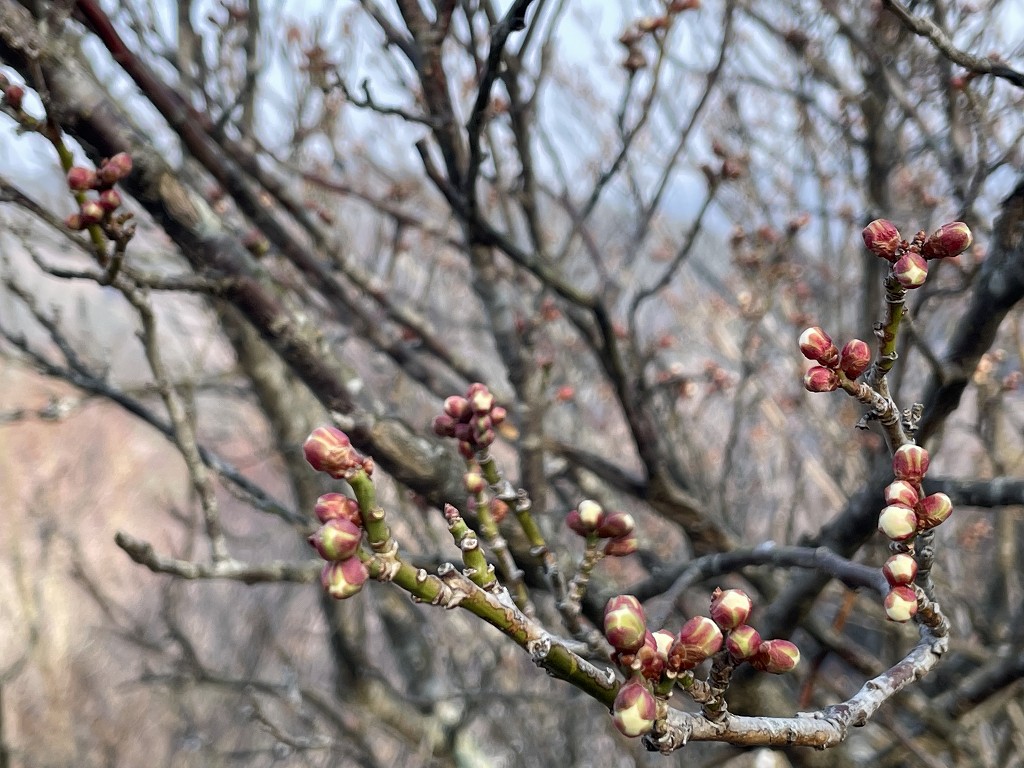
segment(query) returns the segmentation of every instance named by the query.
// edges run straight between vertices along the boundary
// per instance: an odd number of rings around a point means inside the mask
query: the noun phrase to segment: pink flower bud
[[[597,537],[604,538],[617,539],[628,535],[633,532],[635,526],[634,519],[627,513],[619,511],[607,514],[604,519],[597,527],[596,531]]]
[[[669,668],[675,671],[692,669],[719,650],[723,643],[723,635],[717,624],[708,617],[699,616],[691,619],[682,627],[678,636],[669,651]]]
[[[122,203],[121,197],[117,190],[113,189],[106,189],[99,194],[97,202],[106,212],[111,212],[117,209]]]
[[[918,609],[917,595],[914,589],[908,586],[895,586],[884,600],[884,608],[887,618],[892,621],[901,623],[910,620],[916,613]]]
[[[110,186],[114,184],[128,176],[132,169],[133,163],[130,155],[122,152],[116,154],[104,162],[97,171],[97,175],[100,182],[106,186]]]
[[[330,596],[336,599],[345,599],[356,594],[361,590],[369,575],[367,568],[358,558],[353,557],[339,562],[327,562],[321,572],[321,584]]]
[[[918,527],[917,517],[912,509],[897,505],[889,505],[882,510],[879,517],[878,530],[892,540],[897,541],[903,541],[911,538],[916,535]]]
[[[449,416],[457,422],[463,422],[468,420],[472,413],[472,409],[468,400],[459,396],[450,396],[444,402],[444,413]]]
[[[100,223],[105,216],[106,212],[98,202],[94,200],[88,200],[80,206],[80,214],[84,225],[88,226]]]
[[[315,470],[324,472],[335,478],[343,478],[353,472],[361,469],[370,474],[372,470],[372,463],[353,448],[347,435],[337,428],[327,426],[314,429],[303,445],[304,454],[307,461]]]
[[[317,500],[314,511],[321,523],[326,523],[333,519],[339,519],[346,520],[356,526],[362,526],[362,519],[358,504],[355,500],[341,493],[331,493],[320,496]]]
[[[445,413],[435,417],[432,423],[432,428],[435,434],[442,437],[455,437],[455,421],[449,414]]]
[[[466,472],[463,477],[465,487],[468,492],[475,495],[482,493],[487,487],[486,479],[478,472]]]
[[[494,398],[492,394],[485,388],[475,390],[469,400],[470,405],[473,411],[478,414],[485,414],[489,413],[494,404]]]
[[[623,685],[616,696],[612,709],[613,724],[623,735],[633,738],[641,736],[649,732],[652,728],[657,715],[657,702],[654,696],[640,680],[631,680]]]
[[[604,521],[605,515],[601,505],[591,500],[583,500],[567,517],[567,525],[578,534],[582,536],[593,535]]]
[[[732,657],[739,660],[746,660],[756,654],[762,642],[760,635],[752,626],[741,624],[730,631],[726,637],[725,642],[726,648]]]
[[[644,611],[636,597],[629,595],[620,595],[610,599],[606,606],[604,617],[604,634],[609,643],[620,653],[636,653],[644,643],[647,631]]]
[[[494,406],[490,412],[491,423],[496,427],[504,423],[507,417],[507,411],[504,407],[498,406]]]
[[[953,510],[951,499],[945,494],[940,492],[928,496],[920,500],[915,508],[919,526],[921,530],[927,530],[936,527],[949,518]]]
[[[91,169],[78,166],[74,166],[67,172],[67,183],[70,190],[77,191],[85,191],[91,189],[96,185],[97,181],[96,173]]]
[[[905,444],[896,450],[893,457],[893,472],[896,479],[905,481],[915,484],[919,484],[927,472],[930,461],[927,450],[914,444]]]
[[[840,382],[837,373],[833,370],[820,366],[814,366],[806,372],[804,379],[804,385],[807,390],[811,392],[828,392],[835,391],[838,387]]]
[[[757,670],[775,674],[782,674],[793,670],[800,661],[800,650],[790,641],[773,639],[761,643],[756,654],[749,659],[750,664]]]
[[[871,352],[867,343],[858,339],[853,339],[845,344],[840,353],[839,368],[851,379],[855,379],[867,370],[871,361]]]
[[[637,538],[634,534],[629,534],[625,536],[608,540],[605,546],[604,551],[605,556],[616,557],[624,557],[635,553],[639,547],[639,542]]]
[[[952,222],[943,225],[925,241],[922,247],[922,255],[927,259],[955,257],[970,247],[973,243],[973,234],[966,224],[962,222]]]
[[[918,568],[915,558],[908,553],[898,553],[887,559],[882,568],[882,572],[891,587],[911,584],[916,577]]]
[[[348,520],[337,518],[328,521],[312,535],[308,539],[310,545],[314,547],[322,558],[329,561],[341,561],[352,557],[358,549],[361,539],[361,529]]]
[[[752,608],[752,602],[749,596],[741,590],[735,589],[723,590],[716,588],[712,596],[710,607],[710,615],[713,621],[723,630],[730,630],[746,622]]]
[[[15,110],[21,109],[22,104],[25,91],[22,87],[14,84],[10,84],[5,88],[4,97],[8,105]]]
[[[802,354],[808,359],[828,367],[834,366],[838,360],[838,350],[829,335],[819,327],[811,327],[803,331],[799,338],[799,346]]]
[[[898,480],[887,486],[884,492],[885,501],[889,504],[896,504],[912,508],[916,506],[919,500],[919,495],[914,485],[908,481]]]
[[[876,219],[867,225],[862,232],[863,241],[866,247],[875,255],[890,261],[894,261],[902,239],[898,230],[892,222],[884,219]]]
[[[909,290],[917,288],[924,284],[928,274],[928,264],[924,257],[917,253],[908,251],[896,261],[892,268],[893,274],[900,285]]]
[[[65,218],[65,226],[69,229],[77,231],[81,230],[86,226],[80,213],[74,213]]]

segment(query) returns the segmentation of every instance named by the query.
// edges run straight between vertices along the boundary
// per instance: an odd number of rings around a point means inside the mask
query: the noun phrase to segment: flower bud
[[[909,620],[915,615],[918,609],[917,595],[914,589],[908,586],[895,586],[886,597],[884,601],[884,607],[888,620],[901,623]]]
[[[752,626],[741,624],[730,631],[726,637],[725,644],[727,650],[734,659],[745,660],[750,658],[756,654],[762,642],[760,635]]]
[[[943,225],[925,241],[922,247],[922,254],[926,259],[945,258],[954,257],[963,252],[973,244],[973,236],[968,226],[962,222],[952,222]]]
[[[507,417],[507,411],[504,407],[498,406],[493,406],[490,411],[490,417],[492,424],[496,427],[504,423]]]
[[[793,670],[800,661],[800,650],[791,642],[786,640],[772,639],[761,643],[756,654],[749,659],[750,664],[757,670],[776,674],[782,674]]]
[[[708,617],[699,616],[691,619],[682,627],[679,634],[669,651],[669,668],[675,671],[692,669],[719,650],[723,643],[723,635],[717,624]]]
[[[121,197],[116,189],[105,189],[99,195],[97,201],[100,206],[107,212],[111,212],[117,209],[122,203]]]
[[[468,399],[458,396],[449,396],[444,402],[444,413],[448,415],[455,421],[467,421],[473,412]]]
[[[804,377],[804,385],[807,390],[811,392],[830,392],[837,389],[840,382],[837,373],[833,370],[820,366],[814,366],[807,371]]]
[[[891,587],[911,584],[917,576],[918,565],[914,557],[906,553],[898,553],[888,558],[882,568],[883,574]]]
[[[879,517],[878,530],[892,540],[897,541],[903,541],[911,538],[917,533],[918,525],[917,517],[912,509],[897,505],[889,505],[882,510]]]
[[[568,526],[577,533],[582,536],[594,534],[605,519],[604,511],[599,504],[591,500],[585,500],[580,502],[576,510],[569,513],[566,521]]]
[[[639,542],[637,537],[633,534],[629,534],[625,536],[608,540],[604,549],[604,555],[612,557],[624,557],[635,553],[639,547]]]
[[[871,361],[871,352],[867,343],[858,339],[853,339],[845,344],[840,353],[839,368],[851,379],[855,379],[867,370]]]
[[[619,652],[636,653],[644,643],[647,630],[643,608],[636,597],[629,595],[620,595],[610,599],[606,606],[604,617],[604,634],[609,643]]]
[[[927,472],[930,460],[927,450],[914,444],[905,444],[896,450],[893,457],[893,472],[896,479],[919,484]]]
[[[97,175],[100,182],[108,187],[128,176],[132,169],[133,163],[130,155],[123,152],[116,154],[104,162],[97,171]]]
[[[325,426],[314,429],[303,445],[304,454],[307,461],[315,470],[324,472],[335,478],[343,478],[351,472],[362,468],[369,475],[372,471],[372,462],[360,454],[352,447],[349,439],[345,433],[335,427]]]
[[[884,219],[876,219],[867,225],[862,232],[862,237],[866,247],[874,254],[893,262],[902,239],[898,230],[892,222]]]
[[[22,87],[15,84],[9,84],[4,91],[4,97],[8,105],[15,110],[21,109],[22,104],[25,91]]]
[[[488,414],[494,404],[494,396],[485,388],[475,390],[469,400],[470,405],[475,414]]]
[[[915,289],[924,284],[928,274],[928,264],[924,257],[917,253],[909,251],[896,261],[892,268],[893,274],[898,282],[906,289]]]
[[[308,539],[310,545],[314,547],[322,558],[328,561],[341,561],[352,557],[358,549],[361,539],[361,529],[348,520],[337,518],[328,521],[312,535]]]
[[[952,502],[946,494],[940,492],[928,496],[920,500],[915,508],[919,526],[921,530],[927,530],[936,527],[949,518],[953,510]]]
[[[432,424],[432,428],[435,434],[441,437],[455,437],[455,421],[449,414],[443,413],[434,418]]]
[[[636,654],[635,660],[641,674],[647,679],[656,682],[661,676],[667,661],[667,655],[659,654],[657,643],[652,633],[648,631],[645,635],[644,643]]]
[[[69,188],[73,191],[85,191],[93,188],[97,181],[96,173],[91,169],[74,165],[67,173],[67,183]]]
[[[468,472],[463,475],[464,486],[469,493],[476,495],[482,493],[487,487],[486,479],[478,472]]]
[[[812,327],[803,331],[798,339],[801,352],[807,359],[817,362],[824,366],[834,366],[838,359],[838,350],[829,335],[819,327]]]
[[[96,200],[88,200],[80,206],[80,214],[84,225],[88,226],[100,223],[107,212],[102,208]]]
[[[887,486],[884,492],[885,501],[889,504],[896,504],[912,508],[914,508],[919,500],[919,495],[916,489],[912,483],[902,480],[897,480]]]
[[[649,732],[652,728],[657,715],[657,702],[654,696],[640,680],[631,680],[623,685],[616,696],[612,709],[613,724],[623,735],[633,738],[641,736]]]
[[[314,509],[315,515],[321,523],[326,523],[330,520],[335,519],[346,520],[357,527],[362,525],[362,519],[357,501],[341,493],[332,492],[323,495],[318,498]]]
[[[361,590],[369,575],[367,568],[358,558],[353,557],[339,562],[327,562],[321,572],[321,584],[330,596],[336,599],[343,599],[353,596]]]
[[[668,630],[662,629],[651,634],[655,642],[658,654],[667,665],[669,651],[672,645],[675,641],[675,636]]]
[[[635,526],[634,519],[628,513],[622,512],[613,512],[605,516],[603,521],[598,526],[596,530],[597,536],[601,538],[617,539],[628,535],[633,532]]]
[[[741,590],[736,589],[722,590],[717,587],[712,596],[710,607],[710,615],[713,621],[723,630],[730,630],[746,622],[752,608],[752,602],[749,596]]]
[[[68,229],[77,231],[82,230],[85,226],[85,224],[80,213],[73,213],[66,217],[65,222],[64,220],[65,225]]]

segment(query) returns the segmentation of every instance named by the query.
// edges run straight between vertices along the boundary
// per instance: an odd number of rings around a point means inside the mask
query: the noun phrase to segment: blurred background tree
[[[959,218],[975,231],[975,247],[938,267],[913,298],[892,391],[900,405],[924,404],[918,439],[934,457],[927,490],[947,492],[958,511],[938,536],[936,582],[955,635],[944,665],[836,750],[772,755],[778,763],[1006,766],[1022,763],[1024,644],[1021,315],[1024,286],[1024,85],[1019,8],[996,1],[925,4],[698,0],[645,3],[491,2],[0,2],[0,64],[8,85],[0,127],[0,478],[5,520],[0,574],[0,766],[245,765],[608,766],[686,760],[709,766],[750,759],[727,745],[696,745],[665,759],[616,734],[602,705],[543,675],[504,637],[464,614],[426,610],[378,583],[343,604],[321,597],[307,544],[316,497],[337,487],[308,470],[299,447],[312,428],[333,418],[378,465],[377,485],[404,551],[425,568],[458,557],[438,510],[445,501],[466,508],[460,458],[429,429],[444,398],[482,380],[511,414],[494,450],[511,482],[525,490],[564,571],[571,573],[582,548],[564,526],[565,515],[585,496],[636,517],[641,551],[597,571],[583,613],[596,622],[609,594],[634,593],[672,629],[702,610],[716,584],[755,594],[761,634],[793,638],[805,659],[794,679],[739,679],[729,700],[734,711],[785,715],[845,698],[906,651],[914,633],[886,621],[876,598],[857,594],[817,571],[745,565],[743,553],[763,541],[821,546],[877,566],[887,554],[875,528],[891,466],[881,433],[854,429],[862,410],[850,398],[808,395],[795,339],[806,325],[824,324],[836,339],[872,338],[886,266],[860,246],[861,227],[882,215],[910,233]],[[134,163],[119,187],[139,229],[124,253],[98,262],[95,243],[62,223],[79,208],[64,179],[67,163],[93,167],[123,151]],[[545,620],[559,622],[528,545],[507,525],[513,555]],[[714,572],[686,570],[696,556],[737,552]]]

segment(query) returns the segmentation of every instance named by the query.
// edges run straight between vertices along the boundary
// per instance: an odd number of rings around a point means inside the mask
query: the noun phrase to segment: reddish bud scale
[[[861,233],[865,245],[873,254],[890,261],[894,261],[902,240],[899,231],[892,222],[884,219],[877,219],[868,224]]]
[[[669,668],[675,671],[687,670],[695,667],[722,648],[723,638],[721,630],[710,618],[699,616],[691,619],[683,626],[676,640],[669,651]]]
[[[800,661],[800,651],[791,641],[773,639],[761,643],[756,654],[749,659],[749,663],[757,670],[774,674],[783,674],[793,670]]]
[[[604,634],[609,643],[620,653],[636,653],[645,642],[647,630],[644,612],[638,599],[630,595],[620,595],[610,599],[606,605],[604,617]]]
[[[657,715],[657,701],[645,684],[638,680],[631,680],[623,685],[616,696],[612,708],[612,716],[615,727],[625,736],[635,738],[648,733],[652,728]]]
[[[362,526],[362,519],[357,501],[341,493],[328,493],[319,497],[314,508],[314,512],[322,524],[334,519],[343,519],[357,526]]]
[[[905,444],[896,450],[893,457],[893,472],[896,479],[905,481],[914,484],[920,484],[928,469],[930,460],[927,450],[914,444]]]
[[[917,596],[915,590],[908,586],[895,586],[884,600],[884,608],[888,619],[895,622],[900,623],[908,621],[917,613],[918,607]]]
[[[891,587],[911,584],[916,577],[918,568],[915,558],[907,553],[898,553],[887,559],[882,568],[883,574]]]
[[[710,615],[713,621],[723,630],[730,630],[746,622],[752,609],[752,601],[746,593],[739,589],[722,590],[717,587],[712,596],[710,607]]]
[[[838,388],[840,381],[837,373],[833,370],[820,366],[814,366],[807,371],[804,377],[804,385],[807,390],[811,392],[829,392],[834,391]]]
[[[639,667],[639,671],[644,678],[656,682],[661,676],[668,658],[659,654],[657,643],[652,633],[648,631],[645,636],[644,645],[636,652],[635,662]]]
[[[357,558],[353,557],[343,561],[326,563],[321,572],[321,584],[330,596],[336,599],[345,599],[356,594],[361,590],[369,575],[368,571],[363,563]]]
[[[802,354],[808,359],[827,367],[833,367],[838,360],[839,352],[829,335],[819,327],[812,327],[803,331],[799,338],[799,346]]]
[[[928,274],[928,262],[918,253],[908,251],[896,261],[892,268],[893,275],[901,286],[909,290],[917,288],[924,284]]]
[[[952,222],[943,225],[926,240],[922,247],[922,254],[926,259],[945,258],[955,257],[963,252],[973,244],[973,234],[967,225],[962,222]]]
[[[940,492],[928,496],[920,500],[915,509],[920,530],[926,530],[936,527],[949,518],[953,510],[952,502],[946,494]]]
[[[839,368],[851,379],[856,379],[867,370],[871,362],[871,352],[867,343],[858,339],[853,339],[845,344],[840,353]]]

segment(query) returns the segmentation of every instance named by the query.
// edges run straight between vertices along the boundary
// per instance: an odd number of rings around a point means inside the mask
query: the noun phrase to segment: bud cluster
[[[799,662],[800,652],[794,644],[785,640],[762,640],[758,632],[746,623],[752,608],[752,601],[743,591],[736,589],[723,590],[719,588],[713,593],[708,616],[695,616],[685,623],[677,635],[665,630],[649,631],[642,606],[635,596],[623,595],[610,598],[605,609],[604,635],[615,650],[611,659],[631,677],[620,690],[612,709],[615,726],[626,736],[639,736],[650,731],[656,718],[657,695],[665,694],[664,682],[671,688],[671,681],[725,649],[722,661],[733,665],[746,662],[759,671],[780,674],[793,670]]]
[[[603,552],[607,556],[623,556],[634,553],[638,547],[638,540],[634,532],[635,524],[633,517],[627,513],[619,511],[608,513],[596,502],[591,500],[584,500],[566,516],[566,525],[579,536],[589,539],[608,539]]]
[[[495,405],[494,398],[486,386],[478,382],[473,382],[468,388],[465,396],[451,396],[445,400],[443,413],[434,418],[433,429],[438,436],[455,438],[458,442],[459,452],[465,459],[472,459],[477,452],[484,450],[493,443],[496,437],[495,429],[505,421],[507,414],[505,408]]]
[[[121,206],[122,200],[117,190],[113,188],[116,183],[128,176],[132,169],[132,158],[126,153],[119,153],[103,162],[97,170],[76,166],[72,167],[67,173],[67,186],[74,192],[83,193],[94,191],[98,194],[93,197],[86,197],[80,202],[79,211],[68,216],[64,223],[71,229],[81,230],[93,225],[99,224],[113,215],[114,211]]]
[[[920,486],[929,466],[929,454],[923,447],[908,443],[896,450],[893,459],[894,481],[885,488],[884,495],[887,506],[879,514],[878,529],[894,542],[905,542],[919,534],[937,526],[949,518],[953,510],[951,500],[942,492],[924,496]],[[888,559],[883,566],[883,573],[892,589],[884,602],[887,618],[899,622],[907,621],[917,613],[917,597],[913,585],[917,572],[917,563],[909,553],[899,552]]]
[[[304,443],[303,448],[306,461],[317,471],[324,472],[336,479],[349,479],[355,472],[364,471],[368,476],[373,474],[373,460],[360,454],[352,445],[347,435],[335,427],[325,426],[314,429]]]
[[[366,567],[357,555],[362,536],[362,519],[357,502],[341,493],[328,493],[318,498],[315,508],[315,514],[322,525],[307,541],[326,562],[321,572],[321,584],[327,593],[338,600],[353,596],[361,590],[369,575]]]
[[[802,332],[799,338],[800,351],[806,358],[818,364],[810,368],[803,377],[806,390],[813,392],[830,392],[836,390],[842,382],[842,375],[853,381],[866,371],[871,362],[871,352],[867,343],[859,339],[848,341],[840,351],[826,332],[819,327],[811,327]]]
[[[907,290],[920,287],[926,281],[930,260],[955,257],[970,247],[973,242],[973,236],[967,225],[962,222],[951,222],[943,225],[930,236],[921,231],[910,241],[904,240],[893,223],[884,219],[878,219],[868,224],[861,233],[867,250],[892,263],[892,276]]]

